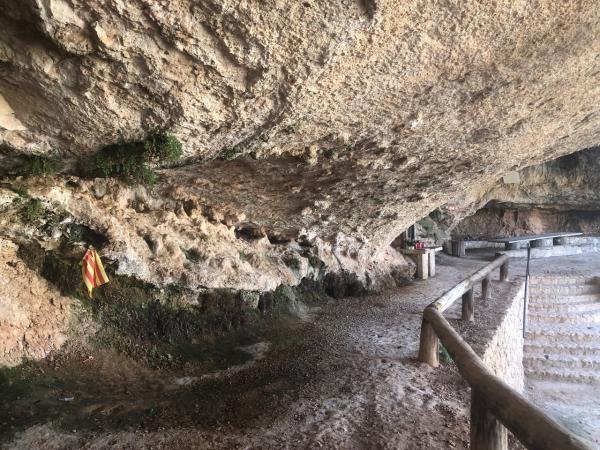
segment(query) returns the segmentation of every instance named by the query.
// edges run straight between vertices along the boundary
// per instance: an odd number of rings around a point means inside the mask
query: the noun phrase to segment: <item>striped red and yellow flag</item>
[[[104,269],[103,265],[99,256],[94,248],[91,248],[86,251],[82,261],[82,272],[84,284],[86,285],[90,298],[92,298],[92,293],[93,289],[109,282]]]

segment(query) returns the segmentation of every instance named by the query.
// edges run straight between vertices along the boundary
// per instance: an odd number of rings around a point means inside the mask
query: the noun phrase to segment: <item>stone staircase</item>
[[[566,276],[540,276],[531,278],[528,313],[528,323],[524,349],[524,366],[526,376],[531,379],[584,383],[600,383],[600,277]]]

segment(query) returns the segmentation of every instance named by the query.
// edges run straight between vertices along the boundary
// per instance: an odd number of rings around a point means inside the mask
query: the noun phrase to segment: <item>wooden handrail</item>
[[[583,441],[520,394],[499,378],[492,374],[479,357],[452,327],[439,311],[431,307],[427,307],[424,312],[424,318],[432,326],[440,340],[455,362],[461,374],[470,385],[485,408],[518,438],[527,448],[535,449],[588,450],[590,449]],[[482,439],[481,433],[471,429],[472,449],[483,448],[487,449],[495,447],[485,445],[477,447],[473,446],[473,438]],[[477,405],[481,415],[481,405]]]
[[[420,360],[434,366],[438,365],[438,349],[440,340],[455,362],[460,372],[471,387],[471,438],[470,448],[474,450],[506,450],[507,446],[506,426],[528,449],[592,450],[587,444],[499,378],[492,374],[479,357],[454,329],[441,313],[462,295],[463,301],[463,320],[465,308],[465,299],[470,300],[472,313],[473,286],[481,280],[485,296],[489,290],[490,273],[496,268],[501,267],[500,278],[506,280],[508,276],[508,257],[503,255],[448,291],[424,309],[419,354]]]
[[[442,312],[447,309],[461,296],[468,291],[472,289],[475,284],[485,279],[490,275],[492,271],[503,265],[507,265],[509,257],[506,255],[501,255],[493,261],[464,280],[446,292],[429,306],[433,307]],[[506,275],[502,281],[506,281],[508,274],[508,270],[506,270]]]

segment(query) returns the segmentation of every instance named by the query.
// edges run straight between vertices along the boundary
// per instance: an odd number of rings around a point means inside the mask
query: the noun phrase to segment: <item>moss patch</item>
[[[61,165],[58,160],[38,155],[21,155],[19,158],[19,162],[16,171],[16,175],[27,176],[51,176],[57,173],[61,169]]]
[[[147,164],[163,164],[175,162],[182,156],[182,146],[175,136],[165,132],[159,132],[150,135],[144,141],[126,142],[109,145],[101,149],[94,157],[95,176],[119,178],[126,182],[131,183],[137,182],[151,185],[156,182],[156,174]]]
[[[44,209],[42,202],[38,199],[32,199],[34,198],[28,200],[25,204],[23,208],[23,219],[30,223],[39,219],[42,215]]]

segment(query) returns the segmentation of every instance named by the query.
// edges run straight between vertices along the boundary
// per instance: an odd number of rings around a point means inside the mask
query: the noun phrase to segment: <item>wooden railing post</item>
[[[474,290],[472,287],[469,291],[465,292],[462,296],[462,320],[470,321],[474,321]]]
[[[486,300],[490,298],[490,290],[491,286],[490,284],[491,280],[491,276],[487,275],[486,277],[482,279],[482,300]]]
[[[470,450],[507,450],[508,445],[506,428],[492,414],[487,408],[483,400],[478,394],[476,390],[472,388],[471,393],[471,415]]]
[[[500,281],[508,281],[509,262],[508,258],[500,267]]]
[[[426,363],[433,367],[439,367],[439,340],[432,326],[423,317],[420,338],[419,357],[419,361]]]

